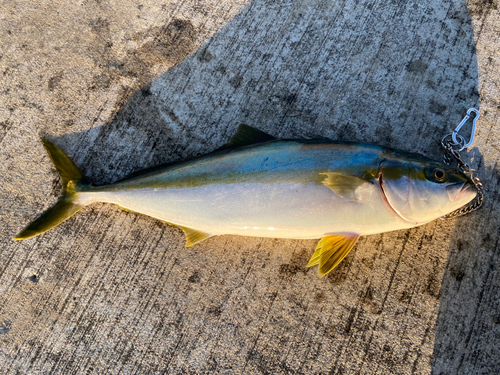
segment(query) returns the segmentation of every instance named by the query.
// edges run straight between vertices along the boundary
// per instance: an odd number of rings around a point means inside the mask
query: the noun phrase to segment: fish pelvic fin
[[[359,237],[359,235],[354,233],[343,233],[341,234],[336,234],[323,237],[319,242],[314,253],[306,267],[311,267],[315,265],[319,265],[318,269],[318,273],[321,278],[334,269],[347,255],[351,250]]]
[[[73,162],[60,148],[50,141],[45,139],[40,139],[49,156],[60,176],[62,183],[62,193],[58,201],[49,209],[37,217],[16,236],[13,240],[22,240],[30,238],[43,233],[58,225],[72,216],[85,206],[76,202],[78,193],[83,185],[90,185],[90,181],[82,174]]]

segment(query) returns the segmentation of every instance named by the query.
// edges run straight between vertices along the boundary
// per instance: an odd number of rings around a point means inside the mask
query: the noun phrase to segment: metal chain
[[[457,145],[450,141],[445,142],[446,136],[441,142],[441,146],[444,150],[444,164],[450,165],[455,158],[459,170],[471,179],[477,192],[476,198],[467,205],[443,216],[442,219],[446,219],[465,215],[478,209],[482,206],[484,198],[484,189],[483,185],[478,177],[473,175],[473,170],[471,170],[469,166],[462,158],[457,148],[457,150],[452,147]]]

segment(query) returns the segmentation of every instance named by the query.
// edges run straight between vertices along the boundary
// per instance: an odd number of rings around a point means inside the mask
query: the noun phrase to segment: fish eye
[[[446,172],[443,170],[439,168],[435,168],[433,172],[433,177],[438,181],[444,181],[444,180],[446,176]]]

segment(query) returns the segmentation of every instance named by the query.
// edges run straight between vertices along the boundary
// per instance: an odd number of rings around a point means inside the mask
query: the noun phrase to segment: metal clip
[[[473,171],[469,166],[461,157],[460,152],[472,144],[475,136],[476,123],[480,115],[478,110],[472,108],[467,111],[467,115],[463,119],[454,131],[450,134],[444,136],[441,142],[441,146],[444,150],[444,163],[450,165],[453,159],[456,160],[458,169],[465,175],[470,178],[477,192],[477,196],[466,206],[458,209],[442,217],[442,219],[465,215],[470,212],[477,210],[481,207],[484,199],[484,188],[479,178],[473,175]],[[468,120],[472,112],[476,114],[473,123],[471,134],[471,138],[467,144],[465,140],[458,132]],[[453,148],[456,146],[461,148]]]
[[[473,142],[475,134],[476,123],[480,115],[478,109],[472,108],[467,111],[467,114],[453,132],[452,137],[454,144],[462,147],[457,151],[461,151],[470,146]],[[476,113],[475,114],[475,118],[473,120],[472,130],[471,133],[471,137],[468,143],[466,143],[464,138],[458,134],[459,131],[468,120],[472,112]],[[457,139],[459,136],[460,140]]]

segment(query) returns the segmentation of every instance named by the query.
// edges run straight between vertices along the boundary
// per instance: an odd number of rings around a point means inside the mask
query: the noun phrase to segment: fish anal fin
[[[204,240],[213,236],[213,234],[202,232],[198,230],[183,226],[170,222],[159,219],[167,224],[180,228],[185,233],[186,237],[186,247],[190,247]],[[119,208],[127,212],[135,213],[137,212],[129,209],[118,205]]]
[[[369,180],[367,180],[360,177],[343,173],[337,172],[327,172],[325,173],[320,173],[320,175],[324,175],[326,176],[322,182],[326,186],[331,190],[337,195],[342,198],[352,200],[357,200],[356,189],[362,185],[368,183],[373,183]]]
[[[186,236],[186,247],[189,247],[194,245],[204,240],[213,236],[212,234],[202,232],[195,229],[190,228],[182,226],[176,225],[177,226],[184,231],[184,232]]]
[[[354,233],[344,233],[340,234],[336,234],[323,237],[319,242],[313,255],[306,267],[310,267],[319,264],[318,272],[319,276],[323,277],[335,268],[347,255],[351,250],[359,237],[359,235]]]
[[[276,140],[276,138],[266,133],[252,127],[244,124],[240,124],[236,132],[232,137],[229,142],[221,147],[216,151],[219,151],[239,147],[245,146],[258,143],[267,142],[271,141]]]

